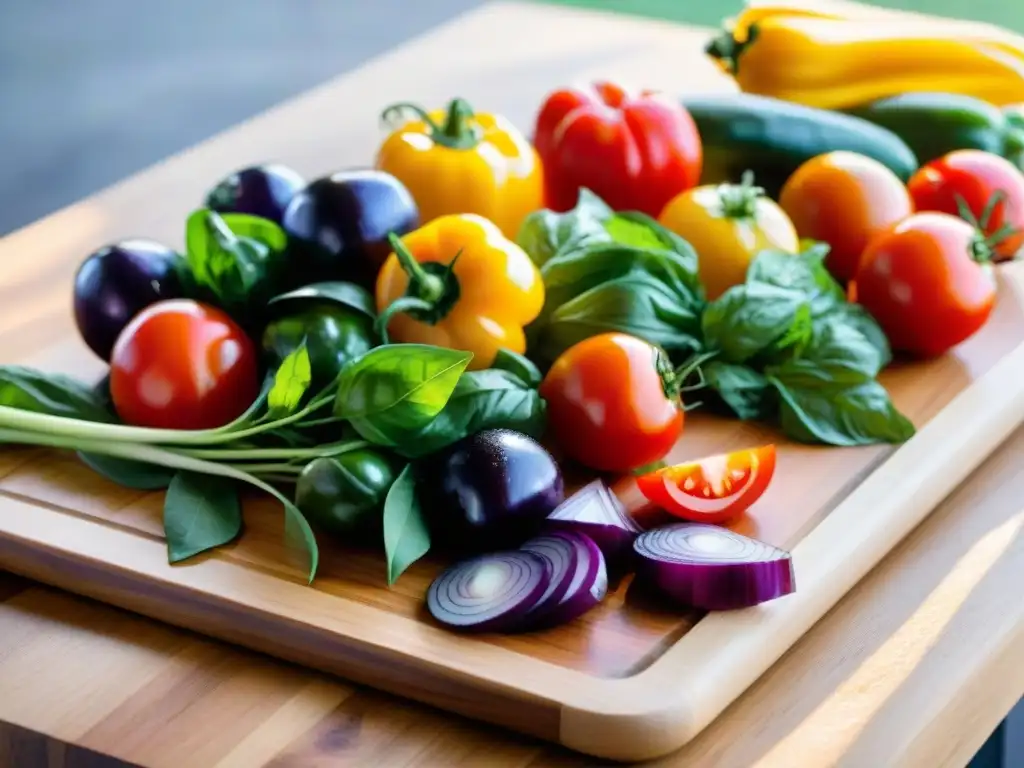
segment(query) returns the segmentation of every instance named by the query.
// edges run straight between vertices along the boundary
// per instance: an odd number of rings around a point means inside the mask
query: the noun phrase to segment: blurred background
[[[224,0],[216,3],[188,0],[160,3],[137,0],[0,0],[0,235],[12,231],[347,70],[486,0]],[[547,0],[557,3],[713,26],[742,5],[741,0]],[[885,0],[879,5],[994,21],[1024,32],[1024,2],[1007,0]]]

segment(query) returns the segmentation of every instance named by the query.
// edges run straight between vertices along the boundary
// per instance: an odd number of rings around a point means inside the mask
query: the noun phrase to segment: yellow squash
[[[946,26],[893,18],[885,21],[835,19],[800,15],[769,15],[735,32],[727,31],[708,45],[708,53],[733,75],[742,91],[826,109],[843,109],[901,93],[922,91],[956,93],[973,96],[1000,105],[1024,101],[1024,55],[1015,55],[994,40],[980,41]]]

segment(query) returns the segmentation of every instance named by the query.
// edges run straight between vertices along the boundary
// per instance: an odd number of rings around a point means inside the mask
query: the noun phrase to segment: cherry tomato
[[[909,180],[908,187],[917,211],[937,211],[955,215],[963,215],[957,200],[962,200],[969,211],[968,220],[990,238],[996,261],[1012,259],[1024,245],[1024,174],[1009,161],[997,155],[979,150],[965,149],[951,152],[922,166]]]
[[[844,285],[853,278],[863,251],[874,235],[911,214],[913,210],[910,196],[902,181],[890,169],[873,159],[853,152],[837,151],[817,156],[803,163],[786,182],[780,193],[779,202],[793,222],[800,237],[826,243],[831,247],[825,263],[831,274]]]
[[[967,339],[981,328],[991,314],[996,296],[996,285],[990,264],[984,264],[986,248],[983,236],[966,221],[945,213],[926,212],[914,214],[874,239],[866,249],[856,276],[857,301],[878,321],[895,349],[921,357],[937,356]]]
[[[725,184],[707,185],[683,192],[672,199],[658,217],[659,223],[689,242],[698,254],[699,274],[709,300],[715,300],[730,287],[744,282],[749,265],[756,254],[765,249],[781,250],[796,253],[799,249],[799,240],[794,225],[780,207],[747,178],[740,184]]]
[[[672,372],[661,352],[646,341],[622,333],[607,333],[585,339],[564,352],[549,369],[538,391],[547,402],[549,428],[566,455],[585,466],[597,471],[624,472],[660,460],[673,446],[683,431],[684,412],[671,380]]]
[[[762,496],[773,476],[776,460],[775,445],[769,444],[764,446],[711,456],[696,461],[675,465],[647,473],[637,478],[637,486],[647,499],[671,514],[690,521],[710,523],[720,522],[741,514]]]
[[[134,317],[119,335],[111,355],[110,386],[112,400],[119,417],[128,424],[157,428],[202,429],[219,427],[239,417],[252,403],[260,392],[255,345],[239,326],[223,311],[189,300],[169,300],[153,304]]]

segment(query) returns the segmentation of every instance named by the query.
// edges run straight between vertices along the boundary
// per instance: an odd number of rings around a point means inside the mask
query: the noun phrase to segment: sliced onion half
[[[533,628],[548,627],[571,622],[599,604],[607,594],[608,578],[605,559],[599,547],[587,536],[574,532],[557,532],[530,540],[523,545],[523,549],[536,553],[548,560],[552,570],[552,579],[548,589],[526,618]]]
[[[433,581],[428,590],[426,599],[428,610],[435,619],[446,626],[464,631],[487,632],[517,631],[525,624],[524,618],[546,592],[552,577],[551,568],[545,557],[526,550],[513,550],[484,555],[457,563],[444,571]]]
[[[583,534],[592,540],[601,550],[608,564],[617,564],[628,554],[641,528],[629,517],[620,501],[603,481],[595,480],[581,488],[551,512],[545,522],[545,528],[554,531],[569,531]]]
[[[692,523],[681,523],[654,529],[640,535],[633,544],[638,557],[637,578],[640,583],[651,586],[677,603],[708,610],[722,610],[749,607],[795,592],[795,582],[790,553],[715,525]]]

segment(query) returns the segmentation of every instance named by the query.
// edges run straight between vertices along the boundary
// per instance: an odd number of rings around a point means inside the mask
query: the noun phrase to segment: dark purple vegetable
[[[75,275],[73,299],[75,321],[82,338],[94,353],[105,361],[109,361],[111,350],[120,332],[138,312],[157,301],[184,296],[183,276],[186,270],[184,258],[170,248],[154,241],[135,239],[106,246],[88,256],[79,267]]]
[[[243,213],[265,218],[280,224],[287,206],[298,192],[305,186],[305,181],[297,172],[283,165],[271,163],[244,168],[231,174],[217,184],[206,196],[206,207],[221,213]]]
[[[492,429],[481,431],[456,442],[424,460],[419,467],[423,500],[434,535],[432,539],[442,546],[479,551],[517,546],[538,531],[543,521],[564,499],[563,477],[555,460],[536,440],[522,433],[507,429]]]
[[[637,569],[637,581],[656,590],[680,604],[708,610],[722,610],[749,607],[791,593],[796,589],[790,553],[715,525],[692,523],[681,523],[646,531],[635,540],[634,548],[640,559]]]
[[[416,228],[419,223],[418,209],[408,189],[394,176],[378,170],[347,170],[313,181],[290,202],[282,222],[307,281],[342,280],[355,282],[372,291],[378,270],[392,250],[387,237],[392,232],[400,236]]]
[[[583,615],[602,601],[607,593],[608,578],[604,556],[598,546],[584,534],[572,532],[558,532],[528,540],[521,549],[538,554],[548,560],[552,575],[548,588],[526,618],[531,628],[548,627],[568,623]]]
[[[549,515],[545,528],[552,530],[575,531],[585,534],[597,544],[610,565],[620,564],[631,552],[634,541],[642,530],[627,514],[623,505],[602,480],[594,480],[570,496]]]
[[[465,631],[488,632],[515,631],[523,627],[525,617],[544,593],[551,580],[551,572],[547,561],[539,555],[523,550],[511,550],[481,556],[455,564],[440,574],[429,587],[426,601],[429,612],[438,621],[450,627]]]

